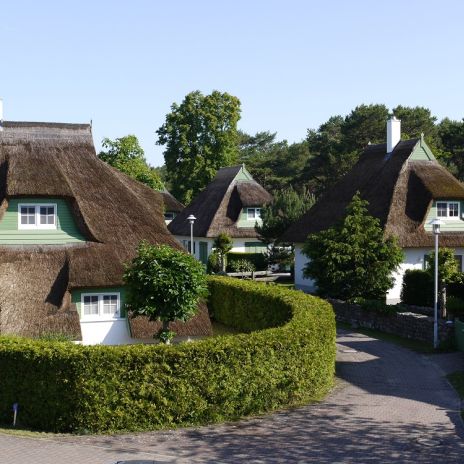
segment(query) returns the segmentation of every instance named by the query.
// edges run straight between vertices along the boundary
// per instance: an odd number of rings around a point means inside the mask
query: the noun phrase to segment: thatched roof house
[[[196,217],[194,225],[194,237],[198,239],[199,243],[194,239],[194,248],[196,256],[203,261],[211,251],[212,241],[221,233],[226,233],[234,239],[234,246],[233,251],[245,251],[254,250],[262,246],[258,239],[258,235],[254,227],[256,222],[260,220],[260,208],[272,200],[272,196],[259,184],[252,177],[243,164],[220,169],[211,183],[169,224],[168,228],[185,247],[190,235],[190,224],[187,218],[191,215]]]
[[[162,195],[123,174],[97,158],[89,125],[73,124],[11,122],[3,121],[0,125],[0,333],[33,336],[51,332],[67,334],[77,340],[83,339],[84,322],[104,321],[110,324],[116,319],[124,321],[120,328],[127,327],[123,306],[123,264],[132,258],[140,240],[146,239],[153,243],[179,246],[164,224]],[[211,330],[207,315],[203,314],[200,333],[207,333]],[[111,328],[103,343],[111,343],[114,339]],[[132,336],[147,336],[140,330]]]
[[[458,248],[457,254],[461,254],[460,247],[464,247],[464,226],[463,213],[464,187],[457,179],[438,163],[430,149],[422,138],[400,141],[399,137],[390,150],[387,144],[368,145],[355,166],[338,183],[319,199],[313,207],[298,221],[289,228],[284,235],[284,240],[302,245],[308,235],[329,228],[344,217],[346,207],[357,191],[369,202],[368,210],[371,215],[378,218],[386,234],[396,236],[405,254],[404,269],[413,267],[422,268],[424,264],[424,254],[428,253],[434,242],[429,221],[438,216],[445,221],[440,238],[440,245]],[[306,259],[301,253],[301,246],[298,246],[296,261],[296,283],[298,287],[311,290],[311,284],[301,277],[301,273]],[[399,298],[402,277],[401,273],[401,279],[397,279],[395,299]]]

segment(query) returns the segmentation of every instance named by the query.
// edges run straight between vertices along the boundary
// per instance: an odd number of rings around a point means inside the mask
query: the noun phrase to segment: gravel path
[[[47,439],[23,438],[0,434],[0,464],[112,464],[118,461],[153,463],[337,463],[464,463],[464,428],[459,413],[461,402],[443,375],[459,368],[464,369],[464,353],[448,355],[421,355],[395,345],[353,332],[341,331],[338,336],[337,375],[339,380],[332,394],[322,403],[230,424],[170,431],[111,436],[70,436]]]

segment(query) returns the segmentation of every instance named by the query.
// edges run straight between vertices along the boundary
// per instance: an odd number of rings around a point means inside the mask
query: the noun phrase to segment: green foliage
[[[224,233],[220,233],[214,240],[213,247],[217,254],[219,264],[219,268],[221,272],[225,272],[227,264],[227,254],[233,247],[233,240],[228,234]]]
[[[262,206],[261,213],[262,224],[254,226],[260,236],[260,240],[269,245],[275,243],[279,243],[281,235],[308,210],[312,207],[315,202],[315,196],[305,189],[298,194],[292,187],[282,190],[276,191],[273,197],[273,201],[268,205]]]
[[[464,319],[464,300],[458,297],[451,295],[450,294],[447,298],[447,310],[451,317],[451,318],[455,318]]]
[[[256,269],[253,263],[250,261],[246,259],[241,259],[230,262],[230,267],[232,271],[232,272],[236,272],[247,273],[255,271]]]
[[[454,256],[456,252],[452,249],[440,246],[438,256],[438,279],[441,286],[445,286],[454,281],[459,277],[459,271],[457,262]],[[426,259],[426,271],[433,277],[435,274],[435,252],[431,252]]]
[[[441,121],[438,127],[438,131],[440,147],[441,148],[440,161],[444,163],[460,181],[464,181],[464,120],[460,121],[454,121],[446,118]]]
[[[257,253],[229,252],[227,255],[227,270],[230,272],[236,272],[233,269],[235,264],[234,263],[238,261],[246,260],[252,264],[255,270],[259,271],[263,271],[267,270],[267,262],[266,257],[264,253]]]
[[[386,301],[374,300],[363,300],[360,304],[361,308],[366,311],[369,311],[387,315],[391,314],[395,314],[398,312],[405,311],[405,307],[399,304],[392,305],[384,303]]]
[[[215,274],[221,272],[221,263],[219,253],[217,250],[213,250],[208,257],[207,266],[207,273],[210,274]]]
[[[65,432],[74,431],[103,432],[149,430],[185,425],[204,424],[232,419],[321,399],[332,386],[335,363],[335,323],[332,309],[328,303],[302,293],[235,279],[214,277],[209,281],[211,310],[218,320],[232,320],[231,325],[244,327],[246,331],[259,330],[248,334],[223,336],[177,345],[84,346],[64,343],[0,337],[0,423],[11,422],[11,404],[19,402],[19,426],[51,431]]]
[[[61,333],[62,332],[44,332],[38,337],[40,340],[49,341],[70,342],[74,341],[73,340],[73,339],[70,335]]]
[[[404,304],[429,307],[433,305],[434,289],[434,283],[430,272],[414,269],[407,269],[403,277],[403,280],[401,296],[401,300]]]
[[[98,155],[99,158],[122,172],[156,190],[162,190],[163,184],[156,170],[148,165],[144,156],[144,151],[140,146],[137,138],[133,135],[124,136],[113,141],[106,137],[103,141],[102,144],[106,151],[101,151]]]
[[[214,177],[219,168],[232,165],[237,161],[237,148],[238,142],[237,123],[240,118],[240,101],[234,96],[216,91],[209,95],[204,96],[200,91],[195,91],[188,94],[180,105],[174,103],[171,107],[171,111],[166,117],[165,123],[157,130],[158,138],[157,144],[166,146],[164,153],[167,175],[173,195],[183,203],[188,204]]]
[[[309,236],[303,247],[303,253],[310,259],[303,271],[305,276],[314,279],[321,295],[350,300],[359,296],[369,299],[382,299],[393,284],[392,272],[397,268],[402,261],[403,254],[393,238],[384,238],[382,229],[377,219],[369,215],[367,209],[368,202],[361,199],[358,192],[347,207],[345,218],[331,228]]]
[[[124,279],[127,289],[127,307],[135,315],[145,315],[151,320],[161,320],[163,324],[163,330],[168,330],[168,323],[175,320],[185,321],[191,318],[197,311],[199,299],[207,295],[206,276],[202,264],[189,254],[165,245],[151,245],[143,240],[138,247],[137,255],[127,267],[124,274]]]

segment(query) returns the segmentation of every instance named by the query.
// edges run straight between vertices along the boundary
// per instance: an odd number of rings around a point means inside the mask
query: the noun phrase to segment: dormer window
[[[256,208],[247,208],[247,219],[250,220],[256,220],[261,219],[261,208]]]
[[[56,218],[57,208],[56,204],[18,204],[18,229],[57,229],[57,224]]]
[[[437,211],[437,217],[441,218],[454,219],[459,219],[460,211],[460,206],[459,202],[453,201],[441,201],[436,203]]]

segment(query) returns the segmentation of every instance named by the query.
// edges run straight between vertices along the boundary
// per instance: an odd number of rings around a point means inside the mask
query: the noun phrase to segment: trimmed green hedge
[[[180,425],[201,424],[227,420],[319,399],[325,395],[332,385],[335,359],[335,325],[333,311],[328,303],[300,292],[222,277],[214,277],[209,280],[212,313],[217,320],[247,330],[274,327],[245,334],[224,336],[178,345],[82,346],[64,342],[52,342],[0,337],[0,422],[12,423],[12,403],[19,402],[18,425],[49,431],[99,432],[125,430],[149,430]]]
[[[230,252],[226,254],[227,258],[227,272],[231,272],[233,271],[231,266],[233,262],[241,260],[246,260],[252,263],[255,267],[255,271],[263,271],[267,270],[267,262],[266,257],[264,253],[258,253],[236,252]]]

